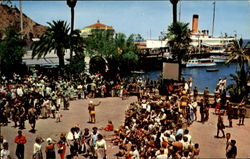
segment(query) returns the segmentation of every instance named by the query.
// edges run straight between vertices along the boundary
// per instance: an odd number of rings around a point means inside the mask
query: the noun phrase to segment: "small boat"
[[[206,72],[216,72],[220,70],[216,68],[215,68],[213,69],[206,69]]]
[[[186,67],[202,67],[215,66],[216,64],[213,59],[205,58],[201,58],[203,59],[194,59],[188,60],[187,64],[186,62]]]

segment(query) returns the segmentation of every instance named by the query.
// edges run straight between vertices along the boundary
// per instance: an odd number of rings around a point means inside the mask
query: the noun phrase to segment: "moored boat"
[[[216,72],[220,70],[216,68],[212,68],[210,69],[206,69],[206,72]]]
[[[204,67],[215,66],[216,64],[213,59],[205,58],[201,59],[194,59],[188,60],[187,64],[186,62],[186,67]]]
[[[215,63],[225,63],[227,61],[228,57],[227,56],[223,56],[222,54],[222,56],[218,56],[214,55],[215,56],[210,56],[210,59],[213,59]]]

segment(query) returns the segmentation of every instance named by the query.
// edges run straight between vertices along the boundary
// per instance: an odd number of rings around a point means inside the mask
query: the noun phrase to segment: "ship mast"
[[[213,5],[214,5],[213,8],[213,16],[212,29],[212,38],[214,34],[214,30],[215,16],[215,4],[216,4],[214,0]]]

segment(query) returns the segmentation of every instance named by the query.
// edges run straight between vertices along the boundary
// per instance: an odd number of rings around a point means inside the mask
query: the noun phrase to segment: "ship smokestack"
[[[199,16],[196,14],[193,15],[192,26],[192,33],[198,33],[198,20]]]

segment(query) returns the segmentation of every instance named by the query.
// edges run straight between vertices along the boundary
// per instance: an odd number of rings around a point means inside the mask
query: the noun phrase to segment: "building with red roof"
[[[107,31],[111,33],[111,35],[113,35],[115,31],[112,26],[111,26],[104,24],[100,23],[100,22],[98,19],[97,22],[94,24],[87,26],[80,30],[81,32],[81,36],[85,37],[87,36],[91,36],[94,31]]]

